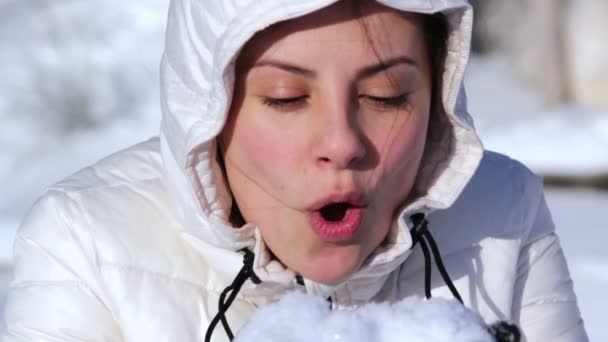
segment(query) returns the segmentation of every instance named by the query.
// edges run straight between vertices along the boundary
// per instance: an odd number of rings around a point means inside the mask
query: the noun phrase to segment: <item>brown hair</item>
[[[447,46],[449,34],[449,27],[446,17],[441,13],[433,14],[419,14],[421,20],[427,52],[431,73],[431,102],[430,111],[431,119],[443,111],[442,94],[442,82],[445,60],[447,52]],[[374,49],[374,41],[366,22],[362,19],[367,7],[371,5],[370,2],[376,2],[373,0],[356,0],[350,2],[351,10],[358,15],[361,26],[366,35],[372,49]]]
[[[430,59],[432,83],[431,102],[431,118],[439,113],[443,112],[442,91],[442,82],[445,65],[449,32],[448,22],[443,14],[439,13],[438,14],[424,15],[423,20],[423,26],[427,48],[427,52]]]

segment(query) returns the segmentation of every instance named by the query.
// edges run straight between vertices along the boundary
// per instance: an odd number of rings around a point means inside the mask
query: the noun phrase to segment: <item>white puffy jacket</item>
[[[257,31],[273,23],[309,13],[332,3],[336,0],[173,0],[170,7],[165,55],[161,66],[163,119],[160,137],[121,151],[55,185],[36,203],[18,231],[15,244],[14,277],[7,300],[5,341],[201,341],[213,316],[217,313],[219,293],[230,284],[243,265],[240,249],[246,247],[255,253],[253,271],[262,281],[259,285],[247,282],[226,314],[231,327],[236,331],[261,304],[278,300],[286,291],[297,290],[332,298],[334,308],[349,308],[371,301],[394,301],[407,296],[424,296],[422,253],[409,234],[413,213],[427,213],[430,230],[436,239],[448,270],[467,307],[479,312],[486,321],[511,320],[519,325],[528,341],[587,341],[566,263],[543,196],[541,179],[517,162],[493,152],[484,152],[466,109],[466,98],[461,84],[470,48],[472,12],[466,0],[381,0],[385,5],[404,10],[427,13],[443,12],[449,20],[450,32],[442,95],[445,112],[432,124],[429,139],[416,184],[417,193],[424,194],[398,214],[386,240],[355,273],[341,284],[328,286],[306,279],[299,285],[293,272],[276,260],[272,260],[257,227],[249,224],[237,229],[229,225],[227,218],[232,199],[215,158],[215,137],[224,125],[233,87],[234,60],[240,48]],[[432,295],[451,298],[450,292],[437,274],[433,274]],[[223,329],[215,329],[214,341],[226,341]]]

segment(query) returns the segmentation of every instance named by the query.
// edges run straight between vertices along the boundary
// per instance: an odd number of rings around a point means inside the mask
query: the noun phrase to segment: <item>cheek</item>
[[[301,149],[291,132],[282,129],[275,126],[261,125],[253,120],[239,120],[236,124],[229,151],[232,162],[255,181],[275,188],[274,192],[285,188],[285,175],[293,175],[292,171],[298,169],[298,158]]]
[[[277,132],[270,130],[257,129],[254,127],[242,129],[242,134],[243,138],[241,144],[243,157],[247,158],[255,167],[262,169],[271,166],[275,166],[282,167],[282,164],[288,163],[289,155],[289,149],[290,141]]]
[[[403,176],[404,172],[408,174],[417,172],[419,162],[423,152],[427,133],[427,126],[428,116],[424,115],[420,115],[405,120],[391,129],[389,133],[382,136],[379,145],[380,158],[384,172],[387,176],[394,175]]]

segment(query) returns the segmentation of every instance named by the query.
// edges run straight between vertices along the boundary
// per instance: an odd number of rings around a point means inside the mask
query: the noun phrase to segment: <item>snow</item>
[[[545,175],[568,177],[593,177],[608,176],[608,112],[587,112],[578,108],[563,108],[550,113],[544,113],[533,119],[514,123],[509,129],[490,131],[484,139],[485,146],[489,149],[506,152],[512,157],[521,161],[538,173]],[[555,155],[559,150],[559,156]]]
[[[0,317],[2,313],[3,299],[9,279],[14,235],[22,216],[47,186],[113,152],[156,134],[159,126],[158,81],[157,67],[161,53],[167,0],[98,1],[78,2],[71,1],[41,2],[12,0],[0,3],[0,65],[7,66],[0,69],[0,189]],[[547,109],[536,91],[513,78],[507,63],[498,56],[473,58],[466,76],[470,110],[486,147],[513,156],[541,174],[589,177],[608,175],[608,109],[570,106]],[[604,248],[608,237],[605,214],[608,210],[608,193],[591,189],[549,189],[547,196],[570,268],[586,327],[592,341],[608,341],[604,310],[608,305],[608,249]],[[84,80],[92,91],[85,94],[91,102],[89,113],[74,111],[73,117],[64,118],[62,107],[51,106],[68,90]],[[69,66],[77,66],[88,73],[87,77],[71,72]],[[58,35],[60,43],[48,37],[51,31]],[[333,320],[347,320],[346,314],[337,314]],[[382,310],[376,307],[365,310]]]
[[[12,216],[8,223],[15,222],[44,190],[48,186],[113,152],[146,139],[156,134],[159,126],[159,119],[133,118],[119,118],[96,129],[79,131],[58,139],[41,139],[40,145],[18,151],[22,154],[12,156],[15,161],[11,163],[0,164],[0,186],[3,190],[3,194],[0,198],[0,216]]]
[[[583,108],[575,106],[565,106],[547,109],[540,100],[540,94],[522,84],[512,77],[506,62],[499,57],[487,58],[474,57],[465,79],[468,91],[469,109],[475,120],[478,131],[486,148],[506,154],[521,161],[537,173],[549,176],[574,177],[579,178],[608,177],[608,108],[602,109]]]
[[[440,299],[423,300],[418,298],[408,298],[393,304],[368,304],[353,310],[332,310],[324,299],[299,293],[292,293],[285,296],[279,303],[267,305],[256,311],[250,321],[241,329],[236,337],[235,342],[260,341],[276,342],[290,341],[294,342],[315,341],[327,342],[332,341],[354,342],[359,341],[400,342],[446,342],[450,341],[477,342],[490,342],[494,341],[480,317],[457,302]]]
[[[46,187],[109,154],[157,133],[160,119],[158,69],[162,52],[167,0],[149,0],[125,1],[85,2],[61,1],[48,3],[6,1],[0,27],[0,65],[10,65],[0,69],[0,120],[0,189],[0,217],[2,221],[19,219]]]

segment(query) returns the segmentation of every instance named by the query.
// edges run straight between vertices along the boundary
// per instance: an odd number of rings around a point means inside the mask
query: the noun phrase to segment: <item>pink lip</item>
[[[328,221],[322,216],[319,210],[312,211],[310,215],[310,221],[314,231],[324,240],[333,241],[338,241],[350,239],[356,234],[358,230],[363,217],[364,208],[360,207],[351,207],[347,209],[344,219],[337,221]]]
[[[355,192],[348,192],[350,193],[337,194],[333,194],[319,201],[315,202],[315,204],[311,207],[310,211],[317,211],[329,204],[345,202],[350,204],[354,207],[365,207],[365,204],[363,200],[363,196],[359,193]]]
[[[340,194],[333,194],[315,203],[311,208],[309,217],[312,227],[315,232],[322,240],[335,241],[347,240],[353,237],[357,233],[364,214],[366,205],[363,200],[363,196],[360,193],[352,192]],[[339,221],[329,221],[324,218],[320,211],[324,207],[333,203],[345,203],[351,204],[346,211],[344,218]]]

